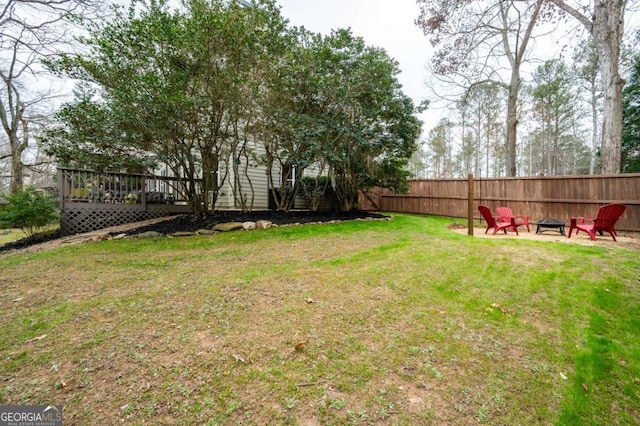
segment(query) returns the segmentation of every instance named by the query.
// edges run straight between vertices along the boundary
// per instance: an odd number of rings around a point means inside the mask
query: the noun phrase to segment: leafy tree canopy
[[[298,173],[311,166],[321,164],[333,176],[332,183],[346,210],[353,205],[358,189],[376,185],[401,187],[406,175],[404,166],[414,150],[421,123],[417,120],[413,103],[402,91],[397,79],[398,65],[384,50],[367,46],[363,39],[353,36],[349,30],[338,30],[325,37],[297,28],[288,28],[273,0],[259,0],[246,9],[235,2],[190,0],[183,11],[170,11],[164,2],[149,1],[140,8],[137,1],[127,10],[119,7],[113,21],[95,25],[85,43],[89,54],[63,57],[49,64],[52,69],[78,79],[95,90],[79,89],[74,102],[64,107],[58,115],[61,125],[49,133],[49,149],[61,162],[101,168],[145,169],[158,160],[189,180],[203,179],[202,197],[217,193],[220,182],[210,177],[221,176],[221,164],[233,158],[225,167],[227,171],[236,165],[236,158],[259,158],[259,153],[247,154],[247,140],[254,139],[263,144],[266,152],[261,161],[272,171],[294,165]]]

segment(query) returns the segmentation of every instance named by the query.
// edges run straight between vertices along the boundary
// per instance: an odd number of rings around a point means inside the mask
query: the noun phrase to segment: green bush
[[[332,206],[333,194],[334,196],[333,188],[331,187],[329,178],[325,176],[313,177],[304,176],[299,187],[299,195],[304,197],[308,208],[312,211],[317,211],[322,207],[323,210],[332,210],[334,206]]]
[[[2,196],[0,194],[0,217],[2,214],[2,212],[8,210],[8,205],[6,204],[5,203]],[[9,228],[11,227],[4,224],[5,223],[0,222],[0,229],[4,229]]]
[[[43,228],[56,222],[59,217],[56,198],[37,191],[32,186],[26,186],[14,193],[0,196],[7,200],[8,204],[0,212],[0,227],[11,227],[21,229],[29,238],[43,230]]]

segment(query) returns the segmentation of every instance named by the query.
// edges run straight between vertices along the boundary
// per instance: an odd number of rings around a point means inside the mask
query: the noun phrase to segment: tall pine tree
[[[640,172],[640,54],[637,54],[626,86],[623,91],[623,123],[622,146],[621,156],[622,158],[622,171],[625,173],[636,173]]]

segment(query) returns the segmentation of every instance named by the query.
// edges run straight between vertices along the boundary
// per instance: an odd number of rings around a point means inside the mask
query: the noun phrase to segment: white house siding
[[[304,170],[302,174],[303,177],[316,177],[320,171],[320,167],[316,165],[312,165]],[[294,203],[294,209],[307,209],[307,204],[303,195],[297,194]]]
[[[251,185],[249,185],[249,179],[253,187],[253,210],[264,210],[268,209],[268,193],[269,189],[268,182],[268,177],[266,173],[266,167],[261,165],[257,166],[254,164],[250,165],[247,171],[248,179],[244,174],[244,170],[246,163],[246,159],[241,159],[241,164],[239,165],[240,177],[240,189],[247,199],[247,203],[251,202],[252,193]],[[233,172],[231,169],[228,174],[225,182],[221,187],[219,191],[215,209],[237,209],[241,207],[234,199],[233,193],[234,189],[234,179]],[[253,150],[259,154],[264,151],[263,145],[255,143],[250,143]],[[220,164],[220,174],[223,176],[225,164]],[[234,160],[230,154],[229,161],[229,165]]]
[[[253,185],[254,197],[253,206],[253,210],[264,210],[269,208],[270,186],[268,176],[266,172],[266,167],[262,165],[258,166],[252,164],[247,171],[250,180]],[[221,187],[219,191],[215,209],[236,209],[241,207],[234,199],[233,193],[234,187],[233,183],[235,179],[231,170],[225,182]],[[241,172],[241,188],[243,193],[246,194],[248,201],[251,196],[251,188],[246,177]],[[317,176],[320,169],[319,166],[311,166],[303,171],[303,176],[308,176],[313,177]],[[294,208],[299,209],[307,208],[305,200],[303,196],[297,195],[294,204]],[[253,142],[252,147],[257,154],[261,155],[264,151],[262,144]],[[274,164],[273,174],[278,177],[275,183],[277,186],[280,181],[280,168],[279,164]],[[239,169],[243,170],[246,160],[242,159],[242,163]],[[224,163],[221,167],[220,173],[224,175]],[[229,163],[233,160],[230,156]]]

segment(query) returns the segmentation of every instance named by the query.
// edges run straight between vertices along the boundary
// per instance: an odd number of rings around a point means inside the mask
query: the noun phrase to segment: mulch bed
[[[178,232],[194,232],[201,229],[211,229],[214,225],[219,223],[267,220],[278,226],[286,225],[338,221],[345,221],[370,218],[375,219],[381,219],[389,217],[378,213],[361,211],[339,212],[323,212],[301,211],[280,212],[274,211],[257,211],[245,213],[238,211],[219,211],[214,214],[203,217],[195,217],[191,215],[179,215],[172,219],[149,225],[128,229],[124,234],[131,235],[149,231],[153,231],[166,235]],[[36,235],[0,245],[0,252],[27,248],[39,244],[55,240],[66,236],[60,231]]]
[[[139,233],[149,231],[155,231],[166,235],[178,232],[194,232],[200,229],[211,229],[214,225],[219,223],[267,220],[276,225],[299,224],[322,222],[343,221],[371,218],[385,218],[386,216],[376,213],[360,211],[342,212],[323,212],[301,211],[280,212],[274,211],[259,211],[244,213],[237,211],[221,211],[205,217],[195,217],[188,215],[180,215],[174,219],[128,231],[127,234]]]

